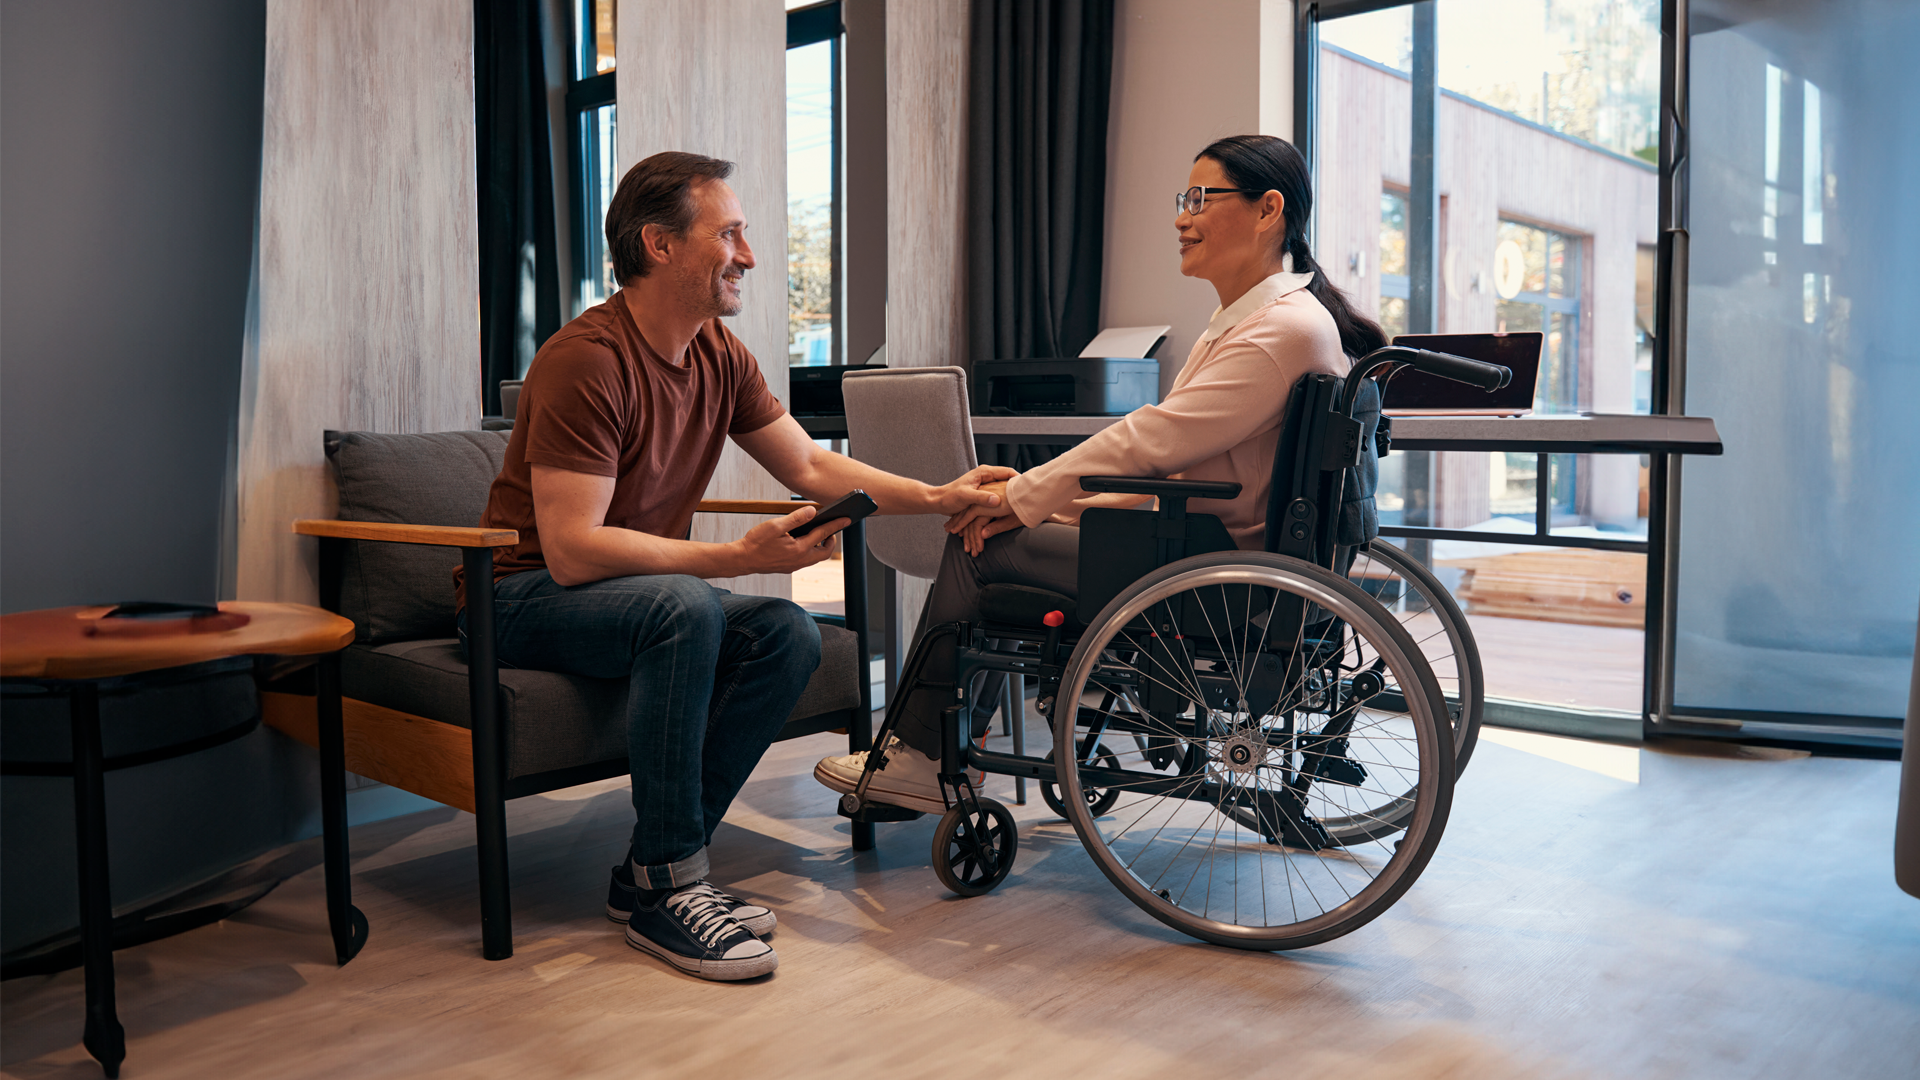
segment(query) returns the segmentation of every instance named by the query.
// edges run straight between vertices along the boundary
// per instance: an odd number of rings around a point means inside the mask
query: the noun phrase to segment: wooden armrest
[[[517,530],[476,527],[429,526],[412,524],[314,519],[301,519],[292,523],[295,534],[321,537],[471,548],[512,546],[518,543]]]
[[[702,513],[783,515],[791,513],[802,507],[818,507],[820,503],[798,500],[702,500],[696,511]]]

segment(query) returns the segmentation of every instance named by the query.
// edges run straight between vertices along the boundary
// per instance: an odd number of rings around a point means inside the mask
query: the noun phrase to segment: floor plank
[[[1895,889],[1889,861],[1898,766],[1878,761],[1747,755],[1715,747],[1640,752],[1637,784],[1499,743],[1484,743],[1463,781],[1446,837],[1422,881],[1386,915],[1347,938],[1295,954],[1246,954],[1190,942],[1136,911],[1092,867],[1072,831],[1038,802],[1018,808],[1023,844],[1012,878],[993,895],[962,901],[943,892],[927,866],[932,820],[882,827],[878,851],[857,855],[809,768],[836,743],[829,735],[777,746],[749,784],[714,844],[715,878],[777,909],[781,970],[756,984],[701,984],[629,949],[599,911],[607,869],[620,854],[632,815],[620,781],[512,803],[516,956],[498,964],[480,960],[471,817],[439,810],[354,830],[355,897],[373,924],[368,949],[345,969],[330,964],[318,869],[304,873],[232,920],[117,954],[129,1077],[625,1077],[644,1073],[861,1077],[872,1075],[1162,1076],[1178,1070],[1309,1077],[1908,1077],[1920,1055],[1920,903]],[[33,1079],[99,1076],[79,1046],[81,979],[74,971],[0,986],[0,1074]]]

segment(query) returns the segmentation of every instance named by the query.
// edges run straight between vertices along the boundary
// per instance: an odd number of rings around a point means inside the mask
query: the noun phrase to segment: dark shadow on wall
[[[0,418],[0,612],[137,598],[209,602],[219,597],[223,513],[231,513],[229,459],[236,423],[261,170],[266,0],[190,0],[104,6],[53,0],[9,0],[0,11]],[[166,894],[312,831],[313,765],[276,734],[258,732],[205,753],[110,774],[107,785],[114,896],[123,902]],[[6,932],[10,939],[39,937],[74,921],[70,780],[15,776],[4,781]],[[0,753],[21,734],[8,706],[0,720]]]

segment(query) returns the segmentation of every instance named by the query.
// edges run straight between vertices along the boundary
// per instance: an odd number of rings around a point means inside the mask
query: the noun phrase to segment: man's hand
[[[983,465],[975,468],[946,484],[931,488],[929,512],[956,514],[974,507],[1005,507],[1005,481],[1018,474],[1017,470],[1003,466]]]
[[[990,503],[972,505],[951,516],[945,526],[949,533],[963,536],[965,545],[970,554],[979,556],[987,538],[1022,526],[1006,497],[1006,482],[1002,480],[983,484],[978,490],[999,497]]]
[[[790,514],[758,524],[733,544],[742,566],[741,573],[791,573],[829,558],[838,547],[834,536],[852,522],[845,517],[819,523],[796,538],[790,535],[791,531],[812,521],[818,511],[813,507],[803,507]]]
[[[981,484],[976,490],[974,502],[954,511],[945,526],[949,533],[958,534],[973,520],[1005,518],[1013,515],[1013,510],[1006,497],[1006,480],[997,480]]]

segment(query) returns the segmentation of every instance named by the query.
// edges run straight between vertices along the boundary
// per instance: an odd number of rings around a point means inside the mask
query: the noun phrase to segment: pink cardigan
[[[1150,476],[1240,482],[1243,492],[1235,500],[1191,500],[1190,511],[1219,515],[1241,549],[1262,548],[1271,470],[1289,389],[1301,376],[1314,371],[1344,376],[1349,367],[1332,316],[1304,286],[1312,279],[1306,274],[1276,273],[1224,309],[1217,310],[1163,402],[1138,409],[1061,456],[1010,480],[1007,491],[1010,508],[1028,528],[1047,520],[1076,525],[1081,511],[1095,506],[1122,507],[1141,505],[1139,496],[1087,494],[1078,488],[1082,475]]]

